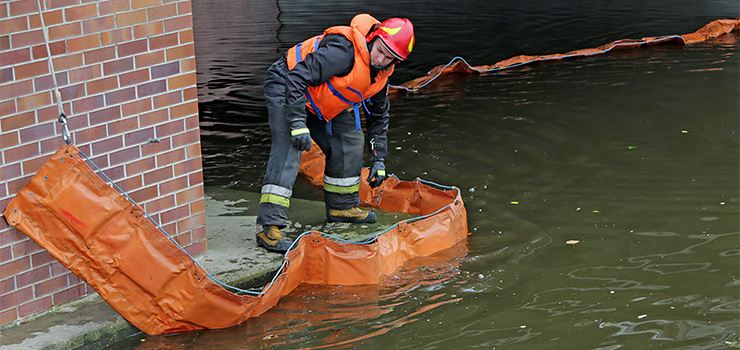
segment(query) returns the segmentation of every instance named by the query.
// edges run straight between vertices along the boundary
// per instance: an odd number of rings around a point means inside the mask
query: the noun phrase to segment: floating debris
[[[575,245],[581,242],[578,240],[567,240],[565,243],[569,245]]]
[[[681,130],[682,135],[683,134],[687,134],[689,132],[686,130]]]
[[[513,205],[517,205],[520,203],[517,201],[511,201],[510,204]]]

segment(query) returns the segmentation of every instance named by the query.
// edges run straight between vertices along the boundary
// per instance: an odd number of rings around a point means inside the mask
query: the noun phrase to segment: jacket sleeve
[[[388,82],[386,86],[380,91],[371,97],[366,104],[369,114],[366,115],[366,126],[368,137],[368,147],[373,161],[384,161],[387,156],[388,150],[388,144],[387,133],[389,126],[390,118],[389,113],[390,105],[388,95]]]
[[[305,103],[304,92],[310,86],[318,86],[324,83],[334,76],[342,76],[348,74],[351,70],[354,64],[354,50],[350,40],[340,35],[328,35],[323,38],[316,51],[309,54],[291,70],[287,73],[285,81],[285,104],[290,105],[296,103],[296,101],[301,100]]]

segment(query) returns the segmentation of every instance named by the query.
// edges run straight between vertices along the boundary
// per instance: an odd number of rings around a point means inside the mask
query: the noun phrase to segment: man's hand
[[[291,139],[292,145],[296,148],[301,151],[308,151],[311,147],[312,141],[310,137],[310,133],[304,121],[300,120],[290,122],[291,132]]]
[[[383,160],[379,158],[379,160],[374,161],[369,171],[369,176],[367,179],[371,188],[375,188],[381,185],[386,178],[386,174],[385,167]]]

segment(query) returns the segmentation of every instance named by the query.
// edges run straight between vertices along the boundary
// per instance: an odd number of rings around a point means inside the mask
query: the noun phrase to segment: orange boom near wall
[[[117,311],[136,327],[148,334],[160,334],[191,330],[222,328],[232,326],[265,312],[301,283],[320,284],[360,284],[377,283],[382,275],[391,273],[411,257],[428,255],[454,245],[467,237],[467,216],[459,189],[441,190],[417,181],[411,182],[390,178],[381,187],[371,190],[367,185],[360,190],[365,204],[386,210],[399,211],[420,215],[419,220],[398,223],[368,244],[338,243],[317,232],[304,234],[287,254],[282,268],[275,280],[258,295],[239,295],[231,292],[210,278],[205,270],[170,238],[161,232],[139,207],[99,178],[86,163],[84,157],[73,144],[60,148],[14,198],[4,212],[9,224],[19,229],[91,286]],[[308,161],[324,164],[316,146],[303,157]],[[322,177],[317,166],[310,166],[312,176]]]

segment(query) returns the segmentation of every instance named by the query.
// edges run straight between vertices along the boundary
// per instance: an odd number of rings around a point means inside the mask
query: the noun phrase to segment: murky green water
[[[465,246],[411,263],[379,286],[341,287],[302,286],[265,315],[231,329],[149,338],[132,348],[211,349],[307,348],[498,349],[722,349],[740,346],[740,61],[737,33],[712,42],[688,47],[665,45],[548,65],[537,65],[488,76],[462,79],[439,90],[392,100],[391,153],[386,167],[402,179],[422,178],[463,189],[472,234]],[[258,192],[269,149],[269,131],[261,90],[263,71],[290,45],[331,25],[348,21],[355,12],[369,11],[381,18],[399,14],[415,21],[418,43],[410,61],[400,66],[392,82],[398,85],[460,55],[473,64],[490,64],[518,54],[548,54],[595,46],[617,39],[692,32],[713,19],[738,17],[740,9],[735,1],[528,1],[490,3],[385,1],[377,2],[341,1],[321,4],[305,1],[279,2],[279,6],[252,1],[234,3],[194,2],[206,185]],[[296,197],[321,200],[321,196],[306,183],[298,182]]]

